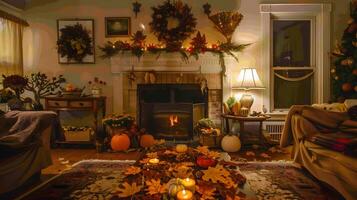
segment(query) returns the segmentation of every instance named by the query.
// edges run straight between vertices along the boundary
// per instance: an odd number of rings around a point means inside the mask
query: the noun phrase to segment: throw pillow
[[[357,105],[353,106],[348,109],[348,114],[351,120],[352,120],[356,121],[357,119]]]

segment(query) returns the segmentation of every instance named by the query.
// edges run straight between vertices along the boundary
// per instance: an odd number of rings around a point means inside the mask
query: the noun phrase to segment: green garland
[[[174,51],[180,53],[183,61],[187,62],[191,56],[198,60],[200,54],[204,54],[206,52],[210,52],[215,55],[219,57],[219,62],[221,66],[223,75],[225,75],[226,69],[224,58],[227,54],[231,56],[238,62],[238,58],[234,53],[240,52],[246,47],[251,44],[240,44],[226,43],[222,43],[218,45],[211,45],[214,47],[207,48],[203,51],[193,51],[191,47],[187,49],[184,48]],[[118,41],[114,43],[108,42],[102,47],[98,47],[105,53],[101,56],[104,58],[109,58],[119,54],[124,54],[122,53],[129,52],[135,56],[139,59],[147,53],[152,54],[158,54],[157,58],[159,58],[162,52],[173,52],[171,49],[160,47],[152,44],[148,46],[138,48],[137,46],[133,46],[129,43],[121,41]]]
[[[68,61],[73,60],[77,61],[78,62],[82,62],[83,58],[88,55],[93,55],[93,50],[92,39],[89,34],[88,31],[80,24],[78,23],[72,26],[65,26],[64,28],[60,29],[61,35],[60,33],[60,37],[57,42],[58,49],[58,53],[59,53],[61,57],[67,57]]]

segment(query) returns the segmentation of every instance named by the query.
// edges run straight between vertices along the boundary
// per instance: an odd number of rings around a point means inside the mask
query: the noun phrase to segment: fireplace
[[[193,139],[193,129],[198,120],[207,117],[208,113],[208,99],[207,90],[202,91],[199,84],[139,84],[137,89],[138,101],[138,111],[137,115],[139,126],[146,129],[149,132],[153,134],[156,138],[184,140],[188,140]]]

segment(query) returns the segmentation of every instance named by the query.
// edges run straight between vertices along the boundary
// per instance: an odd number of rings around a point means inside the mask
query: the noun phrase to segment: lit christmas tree
[[[351,17],[348,21],[348,26],[345,30],[343,34],[341,44],[337,44],[337,46],[333,53],[336,59],[335,58],[334,66],[331,70],[333,88],[333,94],[334,100],[341,101],[352,98],[357,98],[357,0],[352,0],[350,4],[350,15]]]

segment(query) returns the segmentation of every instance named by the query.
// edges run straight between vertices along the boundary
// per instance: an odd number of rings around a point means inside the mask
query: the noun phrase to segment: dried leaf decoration
[[[141,186],[137,186],[137,184],[136,183],[130,184],[127,182],[126,182],[121,186],[124,188],[119,188],[118,191],[119,192],[118,197],[128,197],[132,196],[137,193],[140,192],[142,187]]]
[[[149,158],[158,158],[158,156],[156,152],[154,153],[148,153],[145,155]]]
[[[201,194],[200,200],[215,200],[216,198],[214,197],[216,190],[216,188],[206,184],[200,184],[199,186],[198,184],[196,191],[200,194]]]
[[[192,169],[186,166],[181,166],[177,167],[175,170],[174,168],[174,172],[173,175],[177,178],[183,178],[192,177]]]
[[[207,155],[209,151],[208,146],[200,146],[196,148],[196,151],[204,155]]]
[[[151,181],[147,181],[145,182],[148,187],[147,189],[147,193],[150,195],[161,194],[166,193],[166,185],[161,185],[161,183],[160,179],[155,180],[153,179],[149,180]]]
[[[150,158],[145,158],[139,161],[141,164],[147,164],[149,162]]]
[[[235,195],[236,196],[232,197],[228,195],[226,195],[226,200],[241,200],[241,198],[240,197]]]
[[[141,168],[133,166],[131,166],[127,168],[125,174],[126,175],[135,175],[140,173],[141,172]]]
[[[175,151],[169,150],[165,150],[164,154],[168,155],[173,154],[171,155],[176,155],[179,154]]]
[[[209,151],[207,156],[214,159],[220,157],[220,153],[216,151]]]
[[[210,167],[206,170],[203,171],[204,175],[203,174],[202,179],[205,181],[209,181],[215,183],[219,182],[223,183],[227,181],[225,180],[229,178],[230,174],[226,169],[224,169],[222,165],[218,165],[215,167]]]

